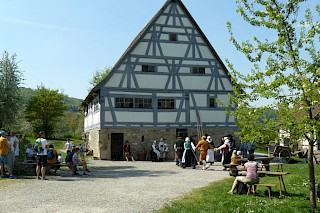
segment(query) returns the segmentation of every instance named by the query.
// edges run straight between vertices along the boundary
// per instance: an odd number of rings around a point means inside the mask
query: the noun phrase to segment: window
[[[205,74],[205,68],[203,67],[193,67],[192,72],[194,74]]]
[[[147,109],[152,108],[152,99],[150,98],[115,98],[115,107],[118,108],[145,108],[143,109],[149,108]]]
[[[153,65],[142,65],[142,72],[155,72],[155,66]]]
[[[211,108],[215,108],[216,106],[215,98],[209,98],[209,107]]]
[[[99,102],[94,102],[94,112],[98,111],[100,108],[100,106]]]
[[[177,41],[177,34],[169,34],[169,40],[172,41]]]
[[[152,108],[152,99],[150,98],[135,98],[135,103],[134,108]]]
[[[175,107],[175,103],[174,99],[158,99],[158,109],[174,109]]]
[[[115,107],[118,108],[133,108],[133,98],[115,98]]]

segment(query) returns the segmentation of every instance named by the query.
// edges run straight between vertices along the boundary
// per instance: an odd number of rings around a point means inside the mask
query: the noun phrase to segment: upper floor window
[[[211,108],[215,108],[216,107],[216,103],[215,98],[209,98],[209,107]]]
[[[192,69],[192,73],[195,74],[205,74],[205,68],[203,67],[193,67]]]
[[[177,34],[169,34],[169,40],[172,41],[177,41],[178,39],[177,38]]]
[[[174,109],[175,107],[175,103],[174,99],[158,99],[158,109]]]
[[[152,108],[152,99],[150,98],[135,98],[135,103],[134,108]]]
[[[118,108],[133,108],[133,98],[115,98],[115,107]]]
[[[142,65],[142,72],[155,72],[155,65]]]

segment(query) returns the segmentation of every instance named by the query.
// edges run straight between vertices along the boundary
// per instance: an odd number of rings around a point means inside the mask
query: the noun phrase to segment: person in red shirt
[[[131,152],[131,148],[129,143],[127,139],[123,148],[123,149],[125,156],[126,160],[129,161],[128,157],[129,158],[133,159],[131,160],[134,161],[134,160],[133,156]]]

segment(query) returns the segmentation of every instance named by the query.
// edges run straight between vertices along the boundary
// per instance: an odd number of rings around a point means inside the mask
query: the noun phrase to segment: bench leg
[[[269,199],[271,199],[271,187],[268,187],[268,191]]]

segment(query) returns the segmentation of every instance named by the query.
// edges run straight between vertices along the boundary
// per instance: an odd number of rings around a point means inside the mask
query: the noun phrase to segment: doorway
[[[124,134],[122,133],[111,133],[111,160],[123,160],[123,142]]]

